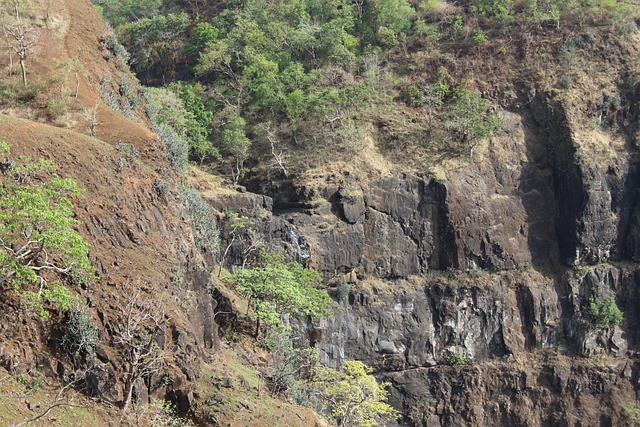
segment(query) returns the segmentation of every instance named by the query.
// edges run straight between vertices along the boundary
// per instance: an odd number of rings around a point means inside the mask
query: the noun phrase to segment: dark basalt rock
[[[259,196],[245,193],[226,203],[240,211],[249,211],[259,205],[263,213],[254,225],[271,248],[282,248],[319,271],[329,280],[343,279],[355,286],[329,320],[293,319],[296,343],[318,347],[321,362],[334,367],[349,359],[359,359],[372,366],[381,377],[392,382],[391,402],[404,413],[400,425],[416,426],[497,425],[617,425],[625,417],[619,409],[603,415],[602,407],[613,404],[606,399],[634,399],[637,362],[624,358],[637,350],[640,270],[635,262],[640,260],[640,210],[638,200],[638,163],[632,148],[621,149],[617,156],[596,159],[583,150],[583,141],[577,141],[563,105],[548,95],[531,96],[520,110],[508,114],[513,127],[496,142],[491,142],[482,157],[461,168],[448,171],[445,181],[417,173],[399,173],[363,183],[328,175],[325,188],[291,188],[289,197],[279,186],[277,200],[296,200],[296,204],[274,209]],[[625,314],[624,324],[608,330],[597,329],[587,310],[591,295],[600,300],[612,295]],[[462,353],[474,363],[472,368],[458,369],[446,365],[445,355],[450,352]],[[580,362],[599,353],[621,358],[610,366]],[[241,245],[228,260],[229,267],[241,262]],[[367,280],[367,286],[358,286],[359,280]]]

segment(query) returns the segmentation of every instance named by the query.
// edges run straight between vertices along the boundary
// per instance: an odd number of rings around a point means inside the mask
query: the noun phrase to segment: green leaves
[[[317,272],[305,268],[296,262],[284,263],[281,259],[263,254],[266,260],[261,266],[251,269],[240,270],[224,280],[233,285],[237,291],[249,298],[250,302],[254,308],[254,316],[256,320],[262,321],[269,327],[279,330],[283,329],[282,316],[289,314],[304,316],[323,317],[332,313],[333,302],[326,291],[316,288],[322,278]]]
[[[176,85],[168,87],[176,91],[178,95],[171,90],[160,88],[147,88],[145,92],[147,100],[148,113],[158,132],[167,146],[167,153],[173,166],[180,171],[184,170],[187,160],[187,153],[183,150],[188,149],[190,155],[198,159],[202,163],[206,158],[215,159],[219,157],[218,151],[209,138],[210,132],[210,126],[213,115],[204,105],[198,93],[198,85]]]
[[[501,129],[502,124],[496,113],[489,108],[489,101],[483,98],[479,92],[460,87],[455,92],[453,96],[452,103],[447,109],[444,114],[445,122],[445,127],[465,141],[473,144],[478,140],[489,137]]]
[[[55,306],[62,311],[68,310],[72,298],[69,290],[56,280],[49,282],[53,278],[67,278],[79,283],[92,279],[94,271],[87,256],[90,247],[74,229],[81,223],[74,216],[72,200],[82,193],[73,180],[63,179],[52,173],[56,166],[47,160],[34,161],[27,157],[19,157],[5,174],[14,181],[0,182],[0,290],[9,286],[22,294],[23,302],[43,319],[49,317],[45,305]],[[22,288],[39,285],[37,292]],[[52,176],[47,180],[47,173]]]
[[[140,19],[134,22],[118,27],[118,35],[120,39],[130,52],[132,57],[131,66],[135,71],[164,76],[175,76],[177,63],[180,62],[184,43],[186,30],[190,22],[188,14],[182,13],[180,14],[169,14]]]
[[[620,324],[624,318],[622,311],[617,306],[614,298],[609,296],[604,298],[602,302],[598,304],[593,296],[589,298],[588,309],[588,313],[598,328],[607,329]]]
[[[395,34],[407,33],[411,27],[411,21],[410,19],[416,12],[407,0],[379,0],[377,7],[377,12],[376,23],[377,27],[384,27],[390,29]]]
[[[251,146],[251,142],[246,136],[245,131],[246,121],[241,117],[237,115],[232,115],[222,134],[221,141],[225,150],[235,158],[235,167],[232,173],[235,184],[244,175],[244,163],[249,155],[249,149]]]
[[[321,398],[331,417],[340,421],[340,425],[349,426],[369,427],[384,425],[384,421],[389,421],[400,417],[400,413],[386,403],[388,396],[387,388],[391,383],[378,384],[375,377],[371,375],[372,369],[362,362],[353,360],[344,363],[339,370],[321,366],[316,367],[315,385],[319,390]]]

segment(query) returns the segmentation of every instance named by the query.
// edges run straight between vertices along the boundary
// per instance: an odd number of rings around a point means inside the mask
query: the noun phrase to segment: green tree
[[[405,34],[411,29],[411,18],[416,12],[407,0],[378,0],[377,9],[376,26],[388,28],[395,34]]]
[[[51,304],[64,311],[68,310],[72,299],[70,291],[59,282],[66,279],[81,282],[92,279],[94,271],[87,256],[89,246],[74,229],[80,222],[74,218],[72,199],[80,195],[81,191],[73,180],[60,178],[55,173],[56,166],[45,160],[35,161],[27,156],[3,162],[6,180],[0,181],[0,289],[10,288],[21,294],[24,303],[35,310],[42,318],[50,316],[45,304]],[[0,141],[0,159],[9,157],[10,145]]]
[[[147,100],[147,105],[149,116],[157,129],[165,129],[159,133],[172,135],[172,139],[183,140],[188,147],[189,154],[203,163],[206,158],[215,159],[219,157],[219,153],[217,149],[209,138],[212,114],[206,110],[194,89],[186,85],[170,86],[186,98],[186,102],[169,89],[157,88],[147,88],[145,92]],[[176,150],[171,147],[179,145],[174,143],[167,147],[170,158],[183,157],[172,154]],[[194,110],[195,112],[187,110],[186,106]],[[177,163],[181,164],[183,160]]]
[[[193,31],[185,47],[185,52],[190,55],[196,55],[205,50],[206,46],[220,38],[220,30],[208,22],[198,23]]]
[[[321,276],[315,271],[305,268],[297,262],[285,263],[280,257],[263,254],[264,261],[255,268],[240,270],[224,279],[249,299],[249,303],[254,309],[254,316],[256,320],[256,337],[259,336],[260,328],[263,322],[268,328],[281,331],[286,329],[282,319],[283,315],[292,315],[322,317],[331,314],[333,302],[326,291],[317,288],[321,281]]]
[[[102,12],[105,18],[114,25],[121,25],[144,18],[149,18],[155,16],[158,12],[162,10],[163,4],[163,0],[91,0]]]
[[[470,90],[465,87],[459,87],[454,93],[451,105],[447,109],[444,114],[445,126],[448,130],[459,136],[462,140],[467,142],[473,146],[478,140],[489,137],[499,130],[501,126],[501,122],[495,111],[490,110],[490,105],[488,100],[484,99],[478,91]]]
[[[500,22],[504,22],[508,21],[511,17],[511,13],[513,6],[513,0],[479,0],[477,6],[479,11],[483,16],[492,17]]]
[[[604,298],[602,302],[599,304],[593,296],[589,298],[588,310],[589,314],[598,328],[607,329],[618,325],[622,322],[624,317],[622,312],[617,305],[614,298],[609,296]]]
[[[122,25],[117,30],[119,39],[131,55],[131,65],[141,78],[152,76],[161,77],[163,81],[167,78],[174,78],[178,64],[183,61],[183,49],[186,42],[185,33],[189,23],[189,18],[186,13],[155,16],[151,18],[144,18],[128,24]]]
[[[389,383],[378,384],[375,378],[371,373],[372,369],[361,361],[347,361],[337,370],[326,367],[317,367],[314,381],[321,399],[332,418],[336,420],[339,426],[352,427],[372,427],[382,425],[386,422],[401,417],[400,413],[387,403]]]
[[[198,159],[201,165],[205,159],[219,159],[220,155],[218,149],[213,144],[210,138],[213,116],[213,112],[206,107],[204,100],[206,97],[206,89],[198,82],[190,84],[179,83],[168,86],[176,92],[180,98],[186,111],[191,114],[194,121],[189,127],[191,129],[188,133],[190,136],[190,144],[192,155]]]
[[[235,185],[245,173],[244,162],[249,158],[249,150],[251,146],[251,141],[247,137],[245,132],[246,122],[242,117],[234,114],[224,129],[221,140],[224,148],[234,159],[235,166],[232,169],[232,177]]]

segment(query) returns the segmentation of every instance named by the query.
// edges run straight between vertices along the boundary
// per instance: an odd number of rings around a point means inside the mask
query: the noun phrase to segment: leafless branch
[[[274,159],[286,177],[289,175],[286,168],[284,165],[284,153],[281,148],[278,153],[276,149],[276,144],[280,142],[274,130],[272,130],[272,124],[269,122],[260,125],[261,128],[266,132],[268,141],[269,141],[271,148],[271,152]]]

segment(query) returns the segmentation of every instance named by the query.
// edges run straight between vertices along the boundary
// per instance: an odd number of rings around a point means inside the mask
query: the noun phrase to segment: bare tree
[[[127,411],[132,400],[134,384],[141,378],[148,378],[162,369],[165,353],[156,340],[164,330],[167,321],[164,304],[143,297],[138,283],[125,285],[124,294],[129,295],[120,309],[119,321],[113,336],[113,343],[120,347],[122,355],[125,361],[125,387],[122,408],[123,412]]]
[[[253,254],[266,247],[266,242],[260,234],[255,228],[254,222],[243,216],[233,216],[229,218],[230,222],[230,231],[227,237],[231,237],[221,257],[219,268],[218,277],[220,277],[223,269],[226,258],[230,250],[237,240],[242,247],[242,269],[245,269],[248,262]]]
[[[271,128],[272,124],[269,122],[260,125],[261,129],[262,129],[266,132],[268,141],[269,141],[271,148],[271,152],[274,159],[283,173],[286,178],[288,176],[288,172],[284,164],[284,154],[283,149],[277,150],[276,145],[281,143],[280,142],[275,130]]]
[[[25,425],[36,421],[47,416],[50,412],[56,408],[60,407],[75,408],[85,408],[85,405],[79,405],[72,403],[73,396],[72,398],[66,397],[66,393],[78,384],[77,380],[68,384],[60,389],[53,402],[46,406],[46,408],[38,414],[30,418],[18,423],[12,425],[12,427],[21,427]]]
[[[27,25],[23,20],[20,15],[19,0],[13,0],[16,17],[14,21],[2,26],[5,36],[9,41],[10,48],[18,55],[22,73],[23,85],[27,88],[27,79],[25,62],[39,38],[41,33],[39,28],[32,25]]]
[[[97,131],[98,127],[102,124],[98,117],[98,104],[97,101],[93,108],[89,109],[85,109],[83,112],[84,117],[86,120],[86,124],[91,136],[95,138]]]

